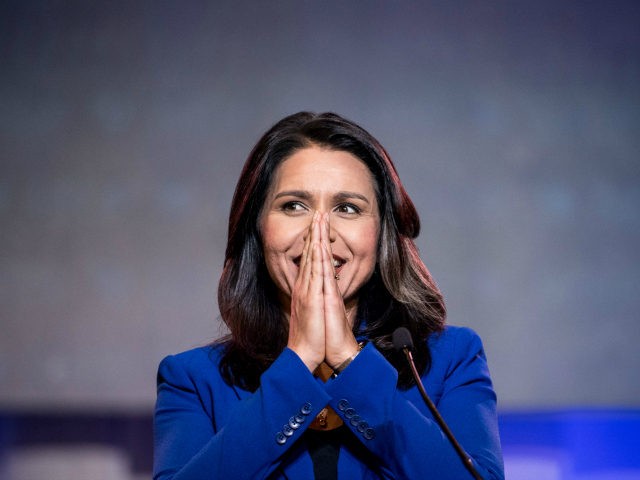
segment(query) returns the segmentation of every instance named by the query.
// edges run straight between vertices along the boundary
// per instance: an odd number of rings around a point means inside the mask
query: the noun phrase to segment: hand
[[[322,251],[323,293],[325,330],[325,356],[324,361],[333,369],[358,352],[358,344],[352,332],[352,323],[349,319],[345,308],[344,301],[340,292],[333,265],[333,256],[331,251],[330,230],[328,214],[323,214],[320,219],[320,236]]]
[[[323,256],[321,244],[320,214],[315,211],[307,233],[300,262],[298,275],[292,291],[291,300],[291,312],[289,322],[289,328],[288,347],[292,349],[312,372],[322,363],[325,357],[325,329],[323,287]]]

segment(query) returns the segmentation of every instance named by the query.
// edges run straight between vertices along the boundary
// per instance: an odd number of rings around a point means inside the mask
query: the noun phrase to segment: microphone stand
[[[458,442],[427,393],[418,373],[410,349],[413,345],[410,333],[403,327],[399,327],[394,334],[394,341],[396,336],[395,334],[399,329],[404,329],[406,333],[402,332],[398,337],[405,335],[409,337],[401,347],[406,357],[420,393],[436,422],[444,433],[467,469],[476,480],[484,480],[475,467],[471,459]]]

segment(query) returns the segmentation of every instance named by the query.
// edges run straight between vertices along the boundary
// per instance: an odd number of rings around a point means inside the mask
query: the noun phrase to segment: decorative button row
[[[375,436],[375,432],[373,428],[357,414],[355,409],[350,405],[347,399],[342,399],[337,403],[338,410],[340,410],[352,426],[356,427],[356,430],[367,440],[372,440]]]
[[[305,422],[307,416],[311,413],[312,409],[311,403],[307,402],[300,408],[300,412],[296,414],[289,419],[288,423],[284,425],[281,431],[276,434],[276,442],[281,445],[284,445],[289,437],[293,436],[294,432]]]

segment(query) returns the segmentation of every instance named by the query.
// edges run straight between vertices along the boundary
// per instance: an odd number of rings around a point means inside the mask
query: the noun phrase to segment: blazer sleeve
[[[265,478],[277,469],[283,457],[312,420],[329,401],[328,395],[293,351],[286,349],[261,377],[261,388],[241,400],[226,403],[230,408],[225,412],[222,424],[216,425],[213,415],[216,399],[216,392],[234,395],[232,388],[224,384],[219,376],[205,384],[202,380],[204,368],[217,368],[216,364],[202,362],[193,364],[183,355],[166,357],[160,364],[158,374],[158,392],[154,423],[154,480],[180,480],[246,478],[255,479]],[[205,393],[206,388],[212,390],[213,394]]]
[[[455,480],[471,477],[423,402],[416,387],[403,392],[397,388],[397,372],[370,343],[341,374],[326,387],[332,398],[330,404],[359,439],[381,462],[380,468],[389,479],[437,478],[441,480]],[[504,476],[496,413],[496,400],[480,338],[471,329],[457,328],[443,333],[446,338],[431,350],[441,366],[444,356],[446,368],[437,367],[442,371],[438,378],[425,377],[422,381],[442,383],[435,388],[441,396],[433,399],[446,422],[485,480],[503,480]]]

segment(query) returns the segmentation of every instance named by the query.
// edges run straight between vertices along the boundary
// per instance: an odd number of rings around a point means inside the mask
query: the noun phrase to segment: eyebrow
[[[287,190],[289,191],[284,191],[277,193],[274,197],[274,199],[278,199],[278,198],[290,196],[304,199],[308,199],[311,198],[311,194],[309,192],[301,190]]]
[[[361,200],[368,204],[370,203],[370,201],[365,195],[355,192],[341,191],[343,192],[339,192],[333,197],[337,200],[340,200],[357,199]]]
[[[356,192],[344,191],[340,191],[333,196],[334,200],[340,201],[344,200],[353,199],[358,199],[365,202],[365,203],[370,204],[370,200],[364,195]],[[288,190],[277,193],[274,197],[274,200],[283,197],[287,197],[287,196],[299,198],[307,200],[311,198],[312,194],[310,192],[302,190]]]

